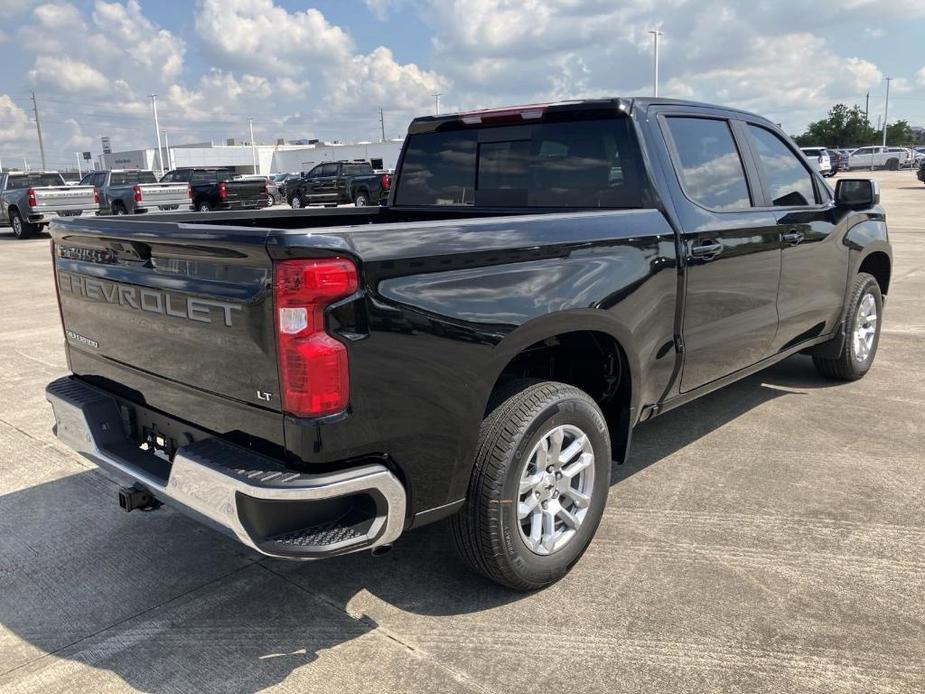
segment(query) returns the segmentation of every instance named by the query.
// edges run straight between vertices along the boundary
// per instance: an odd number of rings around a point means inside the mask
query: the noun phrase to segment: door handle
[[[782,233],[781,238],[784,243],[793,246],[797,245],[804,240],[804,234],[797,230],[792,230],[787,232]]]
[[[708,260],[715,258],[722,252],[723,246],[720,242],[713,240],[703,240],[691,245],[690,253],[692,257]]]

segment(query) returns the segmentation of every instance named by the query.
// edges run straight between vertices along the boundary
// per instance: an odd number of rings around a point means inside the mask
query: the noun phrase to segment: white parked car
[[[895,147],[869,146],[856,149],[849,154],[849,169],[868,168],[885,168],[891,170],[898,170],[906,159],[906,155],[902,149]]]
[[[830,156],[828,150],[824,147],[804,147],[800,150],[808,160],[815,165],[820,173],[824,176],[831,176],[835,173],[832,169]]]

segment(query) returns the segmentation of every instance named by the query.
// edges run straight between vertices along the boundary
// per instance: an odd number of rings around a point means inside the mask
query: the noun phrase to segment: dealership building
[[[368,160],[377,169],[395,169],[403,140],[348,144],[311,141],[300,143],[252,146],[248,143],[230,140],[221,145],[210,142],[162,147],[163,168],[160,164],[156,148],[104,153],[97,158],[96,169],[137,169],[166,170],[181,167],[228,167],[240,174],[263,174],[306,171],[321,162],[344,160]]]

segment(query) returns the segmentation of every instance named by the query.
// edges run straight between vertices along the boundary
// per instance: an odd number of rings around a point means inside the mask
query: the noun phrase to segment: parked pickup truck
[[[159,183],[151,170],[113,170],[91,172],[83,178],[80,185],[92,185],[98,190],[100,201],[100,214],[111,214],[120,215],[145,213],[158,210],[191,210],[191,189],[189,184],[177,183]]]
[[[287,196],[290,206],[297,209],[305,206],[320,204],[331,206],[353,203],[357,207],[376,205],[387,199],[391,183],[391,175],[387,173],[376,173],[369,162],[340,161],[321,164],[313,168],[299,180],[287,182]]]
[[[262,179],[244,179],[236,178],[237,174],[231,169],[219,167],[204,167],[200,168],[180,168],[170,171],[162,177],[161,183],[189,183],[193,208],[200,212],[207,212],[215,210],[254,209],[266,207],[271,204],[266,182]]]
[[[71,375],[47,387],[61,440],[124,482],[119,502],[127,510],[169,503],[267,555],[306,560],[369,548],[382,553],[406,531],[451,515],[452,536],[466,564],[501,584],[524,590],[540,588],[562,577],[589,546],[609,495],[611,461],[627,461],[633,426],[797,353],[809,353],[822,376],[847,381],[865,376],[875,357],[893,259],[876,181],[843,178],[833,192],[781,130],[757,115],[714,106],[653,98],[582,101],[417,118],[409,127],[388,206],[359,209],[66,220],[51,225],[55,274]]]
[[[9,225],[15,237],[22,239],[32,236],[46,227],[50,221],[62,216],[79,216],[85,214],[96,214],[99,208],[99,198],[92,186],[68,186],[59,172],[8,172],[0,174],[0,225]]]
[[[879,169],[883,168],[894,171],[900,169],[904,162],[906,157],[905,153],[897,148],[892,148],[877,146],[868,146],[853,150],[849,155],[848,165],[849,169]]]

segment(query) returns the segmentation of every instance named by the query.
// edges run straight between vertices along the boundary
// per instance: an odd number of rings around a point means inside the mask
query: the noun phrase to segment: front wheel
[[[845,339],[839,354],[833,358],[814,356],[813,361],[818,372],[825,377],[840,380],[851,381],[860,379],[869,371],[875,358],[879,340],[883,302],[879,286],[874,277],[867,273],[859,273],[852,289],[845,316]]]
[[[290,201],[290,206],[294,209],[299,209],[303,207],[302,200],[299,195],[294,195]]]
[[[461,557],[471,568],[498,583],[517,590],[535,590],[549,585],[563,577],[585,552],[597,528],[607,500],[610,468],[610,441],[606,423],[598,406],[587,394],[570,385],[549,381],[522,381],[509,386],[508,394],[482,422],[474,466],[464,507],[451,520],[454,542]]]

